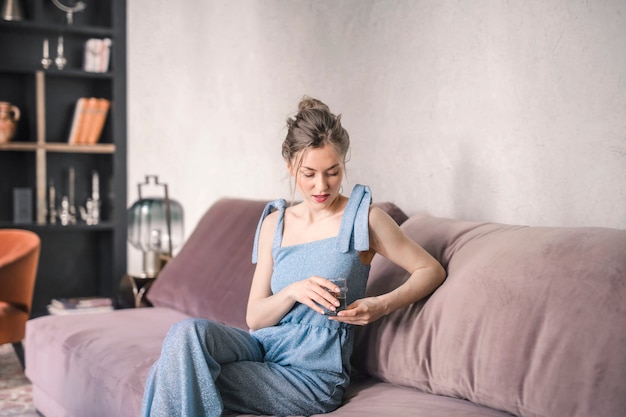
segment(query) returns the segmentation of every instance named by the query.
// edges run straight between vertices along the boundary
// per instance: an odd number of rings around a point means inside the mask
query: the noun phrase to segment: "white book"
[[[49,314],[54,315],[64,315],[85,314],[89,314],[107,312],[113,311],[113,307],[111,306],[88,307],[75,309],[65,309],[56,307],[51,304],[47,306]]]
[[[104,73],[108,71],[110,56],[110,50],[112,42],[109,38],[100,39],[92,38],[86,41],[85,46],[84,64],[83,69],[88,72]]]

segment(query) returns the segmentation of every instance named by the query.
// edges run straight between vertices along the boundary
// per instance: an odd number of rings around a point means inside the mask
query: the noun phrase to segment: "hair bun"
[[[304,96],[300,102],[298,106],[298,111],[310,109],[319,109],[324,110],[330,112],[329,107],[321,101],[317,99],[308,96]]]

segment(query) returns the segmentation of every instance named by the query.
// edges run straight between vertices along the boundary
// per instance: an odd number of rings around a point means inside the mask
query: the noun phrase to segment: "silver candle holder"
[[[52,60],[49,55],[49,42],[48,38],[45,38],[43,42],[43,56],[41,62],[42,65],[44,69],[48,69],[52,63]]]
[[[87,198],[86,202],[85,207],[80,206],[80,213],[82,220],[86,222],[87,225],[97,225],[100,220],[100,204],[101,206],[100,196],[99,175],[97,171],[92,171],[92,193],[91,197]]]
[[[55,59],[55,63],[58,69],[61,70],[66,66],[67,61],[64,55],[64,41],[63,36],[59,36],[58,40],[57,51],[57,56]]]

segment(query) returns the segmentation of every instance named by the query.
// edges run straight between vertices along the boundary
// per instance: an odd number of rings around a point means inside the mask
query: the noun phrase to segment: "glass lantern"
[[[173,249],[177,248],[182,244],[184,237],[184,213],[181,204],[175,200],[169,198],[167,185],[158,183],[158,176],[148,175],[144,184],[139,184],[139,199],[128,209],[128,240],[136,248],[143,252],[143,276],[148,277],[155,277],[164,265],[172,256]],[[141,187],[150,184],[150,180],[154,180],[153,185],[164,187],[164,197],[142,197]]]

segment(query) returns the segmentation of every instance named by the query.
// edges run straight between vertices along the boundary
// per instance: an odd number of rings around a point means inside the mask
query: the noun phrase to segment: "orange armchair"
[[[0,344],[12,343],[20,360],[23,361],[21,341],[24,339],[26,322],[29,319],[41,244],[39,236],[33,232],[19,229],[0,229]]]

